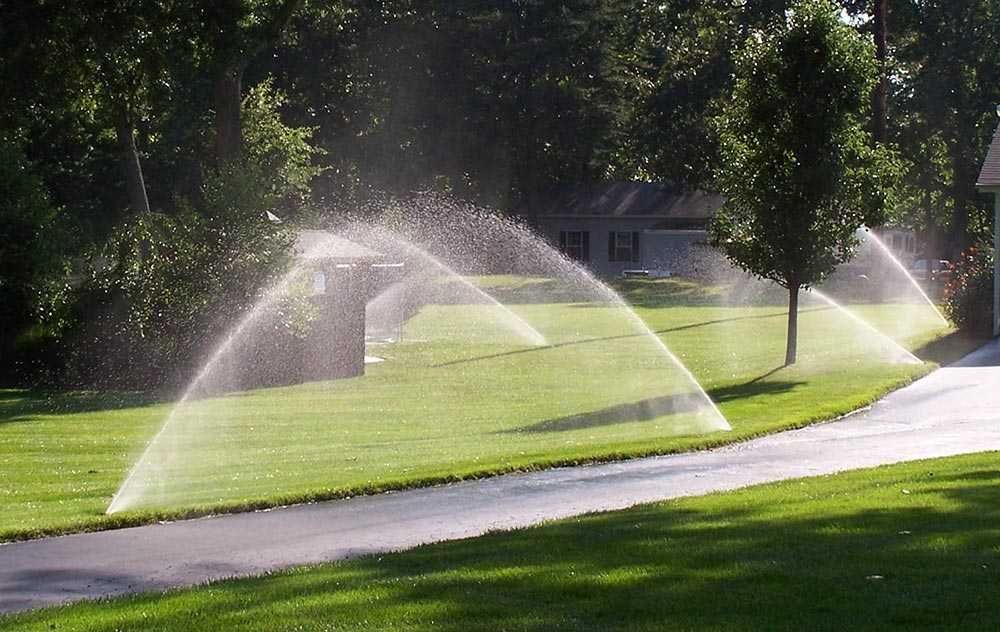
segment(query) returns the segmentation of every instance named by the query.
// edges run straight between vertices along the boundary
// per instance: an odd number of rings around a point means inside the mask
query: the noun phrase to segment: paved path
[[[229,576],[253,574],[282,567],[412,547],[424,543],[479,535],[492,529],[508,529],[593,511],[625,508],[638,503],[737,488],[752,484],[925,458],[1000,449],[1000,343],[996,342],[890,396],[870,409],[839,421],[774,435],[716,450],[502,477],[405,492],[96,533],[59,537],[0,546],[0,611],[19,610],[73,600],[192,584]]]

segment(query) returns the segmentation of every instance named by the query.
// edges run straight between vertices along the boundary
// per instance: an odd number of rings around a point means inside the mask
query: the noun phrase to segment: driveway
[[[257,574],[286,567],[409,548],[425,543],[475,536],[491,530],[516,528],[589,512],[624,508],[641,503],[732,489],[754,484],[912,460],[1000,449],[1000,342],[994,341],[957,363],[941,369],[882,400],[869,409],[839,420],[709,451],[515,475],[374,496],[95,533],[57,537],[0,546],[0,611],[20,610],[76,600],[195,584],[226,577]]]

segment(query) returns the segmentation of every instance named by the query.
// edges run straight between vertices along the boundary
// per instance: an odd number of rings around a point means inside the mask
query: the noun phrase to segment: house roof
[[[980,188],[995,188],[1000,189],[1000,125],[998,125],[994,135],[986,157],[983,164],[977,181],[976,186]]]
[[[539,216],[577,216],[610,217],[637,216],[657,218],[709,219],[722,204],[722,197],[700,191],[686,190],[666,183],[618,182],[559,185],[542,192],[523,209],[527,214]]]
[[[370,260],[383,259],[384,255],[359,244],[326,231],[318,230],[304,230],[299,235],[293,247],[294,256],[299,259],[315,260],[320,259],[329,259],[341,261]]]

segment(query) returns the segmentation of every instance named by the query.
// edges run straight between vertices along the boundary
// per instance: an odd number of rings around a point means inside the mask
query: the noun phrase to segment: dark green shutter
[[[583,256],[582,260],[589,262],[590,260],[590,233],[587,231],[582,232]]]
[[[612,262],[616,261],[616,232],[611,230],[608,234],[608,261]]]
[[[567,246],[567,236],[566,231],[559,231],[559,247],[561,252],[565,253]]]
[[[632,232],[632,262],[641,262],[640,251],[640,232]]]

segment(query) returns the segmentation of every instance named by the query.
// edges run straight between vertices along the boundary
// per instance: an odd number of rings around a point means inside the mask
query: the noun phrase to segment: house
[[[994,228],[994,253],[1000,253],[1000,124],[998,124],[986,157],[982,166],[976,185],[979,190],[993,194],[995,207]],[[994,256],[994,286],[993,309],[993,336],[1000,336],[1000,256]],[[1000,106],[997,106],[997,113],[1000,117]]]
[[[627,271],[641,271],[655,277],[691,273],[698,257],[693,254],[697,246],[706,244],[708,223],[722,203],[722,197],[698,191],[688,191],[666,183],[620,182],[567,185],[557,186],[542,192],[519,210],[521,214],[531,219],[538,231],[569,257],[585,264],[597,274],[608,277],[621,275]]]
[[[873,231],[897,259],[904,265],[908,267],[919,257],[917,236],[914,230],[892,226],[882,226]]]

